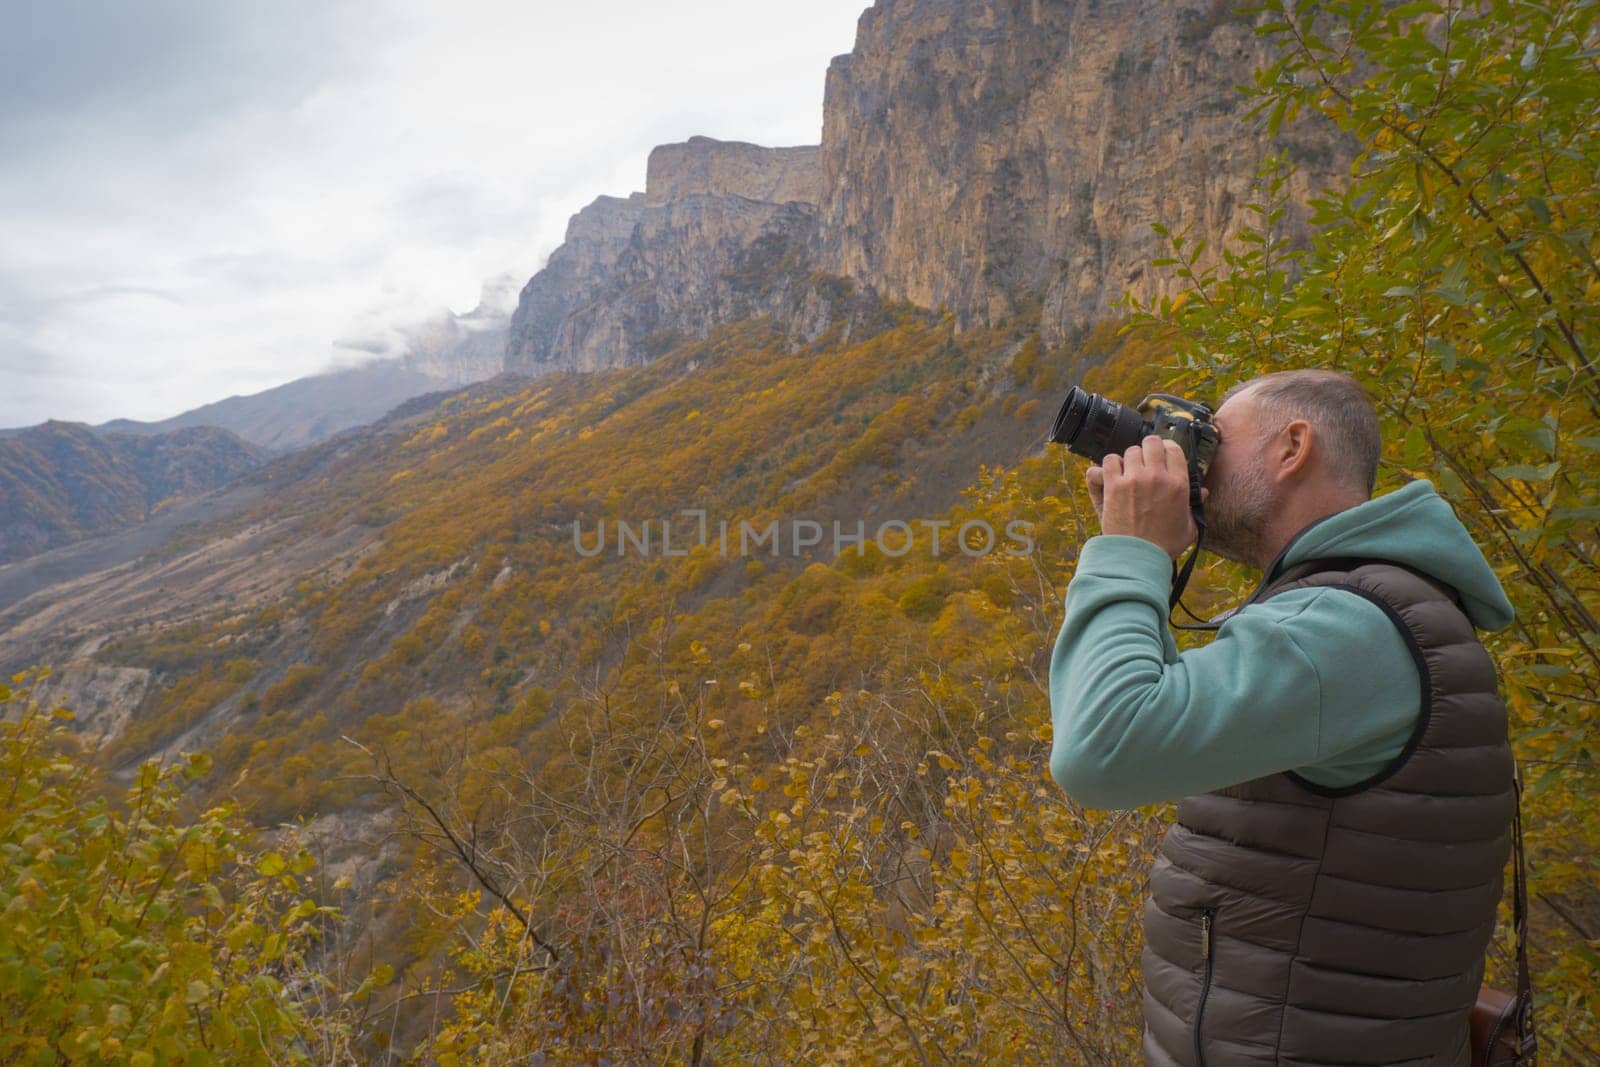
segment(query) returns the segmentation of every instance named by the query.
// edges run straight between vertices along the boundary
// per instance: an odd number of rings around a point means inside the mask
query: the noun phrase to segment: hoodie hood
[[[1440,497],[1430,482],[1418,479],[1396,491],[1319,520],[1296,536],[1268,571],[1268,582],[1285,568],[1312,559],[1340,557],[1365,558],[1392,561],[1424,573],[1457,590],[1470,621],[1481,630],[1495,631],[1508,626],[1515,615],[1500,583],[1477,546],[1448,503]]]

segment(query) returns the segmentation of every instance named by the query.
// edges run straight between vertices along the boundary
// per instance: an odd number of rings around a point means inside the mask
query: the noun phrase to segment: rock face
[[[1034,313],[1048,342],[1106,315],[1126,292],[1147,300],[1173,281],[1146,268],[1168,250],[1151,228],[1157,222],[1217,249],[1243,223],[1267,140],[1240,120],[1250,100],[1235,88],[1270,57],[1232,0],[878,0],[859,20],[855,50],[834,60],[826,75],[821,146],[777,149],[698,138],[652,151],[645,191],[624,199],[602,196],[572,219],[565,243],[523,290],[507,349],[507,370],[530,374],[553,367],[588,369],[646,361],[672,342],[744,314],[772,314],[801,336],[814,336],[818,320],[839,312],[806,287],[822,277],[849,279],[858,292],[952,311],[965,326]],[[1304,205],[1312,189],[1336,183],[1350,152],[1320,133],[1308,138],[1287,129],[1278,142],[1303,169],[1287,192],[1291,203]],[[1304,232],[1304,209],[1289,211],[1282,226],[1291,239]]]
[[[769,148],[697,137],[686,143],[657,147],[648,161],[646,191],[623,198],[601,196],[570,219],[564,243],[523,289],[506,348],[506,370],[531,375],[554,369],[590,370],[645,362],[683,338],[703,336],[716,323],[762,314],[779,314],[796,327],[822,329],[849,293],[811,275],[816,228],[817,148]]]
[[[95,744],[109,741],[121,734],[150,687],[151,671],[141,668],[108,666],[86,660],[56,668],[49,677],[33,686],[32,696],[42,709],[68,708],[73,714],[73,728]]]
[[[684,143],[657,146],[648,157],[646,199],[649,204],[664,204],[694,195],[733,196],[774,203],[799,202],[816,205],[821,196],[818,146],[770,148],[739,142],[722,142],[698,136]]]
[[[1105,313],[1126,290],[1145,298],[1161,289],[1145,264],[1166,253],[1150,226],[1156,222],[1217,244],[1240,224],[1266,141],[1239,121],[1249,99],[1236,89],[1268,55],[1233,3],[1207,0],[880,0],[859,19],[855,50],[832,61],[826,80],[823,140],[822,260],[831,271],[867,281],[887,295],[953,311],[967,324],[1000,318],[1040,300],[1047,339]],[[1303,204],[1310,184],[1330,181],[1339,154],[1328,144],[1295,145],[1289,147],[1309,168],[1291,197]]]

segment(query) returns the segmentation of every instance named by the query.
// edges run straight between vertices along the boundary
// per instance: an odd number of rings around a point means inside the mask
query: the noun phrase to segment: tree
[[[183,787],[205,773],[209,761],[198,755],[165,769],[153,762],[141,765],[119,804],[113,802],[65,725],[71,714],[60,709],[48,715],[30,700],[24,673],[0,688],[0,789],[0,977],[0,1060],[7,1063],[126,1062],[131,1064],[339,1062],[344,1058],[338,1028],[327,1018],[315,1027],[305,1005],[319,990],[307,960],[326,910],[304,896],[301,883],[312,863],[304,852],[257,851],[241,821],[225,806],[185,818]]]
[[[1379,407],[1388,446],[1380,481],[1390,486],[1415,477],[1432,478],[1471,529],[1517,608],[1517,624],[1491,641],[1512,715],[1512,740],[1529,785],[1524,799],[1533,887],[1545,908],[1536,914],[1536,986],[1544,1048],[1555,1055],[1600,1056],[1600,955],[1595,954],[1600,878],[1582,860],[1600,844],[1593,717],[1600,702],[1600,366],[1600,265],[1594,220],[1600,216],[1600,36],[1594,0],[1542,4],[1489,0],[1464,3],[1278,0],[1252,9],[1265,16],[1257,30],[1282,44],[1281,58],[1255,77],[1256,116],[1273,131],[1300,115],[1325,118],[1330,134],[1353,136],[1360,147],[1347,188],[1317,197],[1309,246],[1290,249],[1278,229],[1290,164],[1280,157],[1264,168],[1256,219],[1215,269],[1200,269],[1202,250],[1175,233],[1168,261],[1187,287],[1177,298],[1137,307],[1133,325],[1170,340],[1193,377],[1232,382],[1285,367],[1322,366],[1345,370],[1363,383]],[[1503,955],[1490,963],[1506,985]]]

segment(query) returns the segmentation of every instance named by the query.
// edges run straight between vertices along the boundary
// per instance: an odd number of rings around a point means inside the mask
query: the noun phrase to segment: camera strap
[[[1515,859],[1513,874],[1513,922],[1515,933],[1517,972],[1516,998],[1518,1003],[1515,1026],[1520,1063],[1534,1064],[1537,1054],[1537,1039],[1534,1027],[1533,998],[1527,953],[1528,913],[1526,879],[1521,814],[1522,783],[1520,769],[1513,763],[1513,782],[1516,798],[1513,819],[1513,836]]]

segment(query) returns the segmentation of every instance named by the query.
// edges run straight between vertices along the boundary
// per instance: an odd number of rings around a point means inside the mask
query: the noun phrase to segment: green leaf
[[[283,857],[277,852],[268,852],[257,861],[256,868],[259,873],[268,877],[273,877],[279,875],[287,868],[287,864]]]
[[[1539,466],[1524,464],[1513,464],[1492,468],[1490,473],[1502,479],[1515,479],[1527,482],[1538,482],[1549,481],[1560,469],[1561,463],[1557,461]]]
[[[1425,350],[1440,363],[1441,368],[1448,373],[1452,372],[1456,369],[1457,361],[1457,352],[1455,346],[1446,339],[1437,337],[1428,339],[1425,345]]]
[[[1420,469],[1423,465],[1426,457],[1427,447],[1426,438],[1421,427],[1414,424],[1406,433],[1404,441],[1404,456],[1406,466],[1414,470]]]
[[[1413,213],[1411,220],[1412,239],[1419,244],[1426,241],[1428,230],[1430,229],[1431,221],[1425,212],[1419,210]]]
[[[210,755],[203,753],[193,753],[188,756],[185,772],[186,777],[192,781],[208,774],[212,766],[212,761]]]

